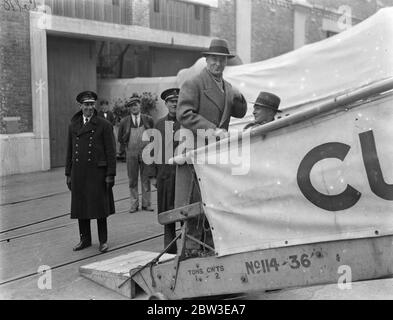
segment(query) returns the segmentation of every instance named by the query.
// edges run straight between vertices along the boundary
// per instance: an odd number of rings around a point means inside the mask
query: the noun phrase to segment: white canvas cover
[[[250,161],[249,171],[242,175],[233,175],[234,164],[194,164],[198,176],[206,215],[211,223],[215,247],[220,256],[246,251],[310,243],[386,235],[393,234],[393,143],[393,96],[391,94],[348,109],[340,108],[294,125],[276,130],[265,135],[252,137],[250,150],[242,154],[242,161]],[[313,108],[315,103],[393,76],[393,9],[384,9],[369,19],[347,31],[324,41],[307,46],[285,55],[267,61],[228,68],[225,77],[245,94],[248,101],[254,101],[260,91],[270,91],[282,97],[282,109],[291,114],[301,109]],[[310,200],[303,189],[305,180],[299,179],[299,168],[309,160],[318,156],[322,158],[309,167],[308,174],[312,188],[311,193],[327,196],[320,202]],[[370,161],[382,172],[378,178],[370,166]],[[348,189],[352,192],[352,196],[339,198]],[[180,75],[183,82],[187,75],[184,70]]]
[[[384,99],[362,104],[348,111],[337,112],[274,131],[263,136],[251,137],[250,148],[242,156],[242,167],[248,160],[250,165],[248,173],[237,175],[232,174],[241,166],[229,160],[227,164],[210,164],[194,165],[199,181],[205,213],[213,226],[213,236],[216,249],[219,255],[224,255],[253,250],[327,241],[378,236],[393,234],[393,146],[391,142],[393,138],[393,94]],[[310,191],[303,179],[299,178],[302,169],[311,160],[315,161],[309,171],[305,171],[314,189]],[[365,165],[367,156],[371,156],[375,165],[379,165],[382,175],[373,182],[375,171]],[[319,201],[314,196],[319,192],[326,198]],[[348,188],[353,192],[347,197],[342,197]],[[375,145],[376,154],[371,153]],[[313,202],[307,197],[314,197]],[[316,162],[317,157],[323,158]]]

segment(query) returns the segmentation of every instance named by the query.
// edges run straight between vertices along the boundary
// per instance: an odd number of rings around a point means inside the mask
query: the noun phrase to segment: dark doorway
[[[86,40],[60,37],[48,36],[47,41],[48,67],[49,124],[51,168],[55,167],[64,166],[66,154],[67,130],[69,122],[72,116],[79,108],[75,100],[76,95],[83,90],[91,90],[96,91],[96,55],[95,42]]]

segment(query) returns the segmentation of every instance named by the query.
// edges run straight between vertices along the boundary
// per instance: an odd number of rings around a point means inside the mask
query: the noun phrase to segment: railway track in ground
[[[31,222],[10,228],[2,230],[0,230],[0,235],[3,234],[14,231],[40,224],[46,222],[53,220],[55,220],[70,215],[70,211],[66,213],[47,218]],[[15,202],[10,205],[13,205],[21,203],[28,201],[34,201],[52,197],[62,194],[68,193],[70,191],[64,191],[66,192],[62,192],[44,195],[39,197],[33,198],[27,200],[23,200],[19,202]],[[2,242],[11,240],[11,238],[19,238],[22,236],[20,235],[17,236],[0,239],[0,243]],[[73,224],[71,223],[67,223],[69,224],[64,224],[60,226],[44,229],[42,230],[50,230],[62,227],[68,225]],[[129,196],[118,199],[115,200],[115,203],[123,201],[129,199]],[[115,185],[120,185],[128,183],[128,179],[127,181],[117,184]],[[156,190],[154,190],[150,192],[156,192]],[[38,231],[37,231],[33,233],[38,233]],[[138,195],[141,196],[141,194]]]
[[[50,265],[51,270],[55,270],[75,263],[87,260],[94,257],[98,256],[102,256],[115,251],[131,246],[147,242],[160,237],[163,236],[163,233],[158,233],[151,236],[145,238],[139,239],[112,247],[107,252],[103,253],[96,253],[85,257],[79,258],[74,259],[51,266]],[[24,279],[28,278],[33,277],[40,274],[37,272],[31,272],[20,275],[4,280],[0,282],[0,286],[8,284]]]
[[[22,200],[6,202],[4,203],[0,203],[0,207],[10,206],[19,204],[32,201],[39,200],[52,197],[55,196],[69,193],[69,190],[65,190],[67,191],[62,191],[51,193],[46,194],[34,197],[22,199]],[[128,179],[121,179],[114,185],[116,186],[126,184],[128,181]]]

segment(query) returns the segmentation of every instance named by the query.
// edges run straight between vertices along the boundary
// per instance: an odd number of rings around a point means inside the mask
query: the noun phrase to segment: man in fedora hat
[[[177,118],[182,126],[191,130],[196,133],[198,129],[211,129],[215,130],[215,135],[220,136],[220,134],[228,129],[229,123],[231,117],[241,118],[245,116],[247,109],[247,104],[242,94],[229,83],[223,79],[223,73],[227,64],[228,58],[233,58],[235,55],[230,54],[226,40],[222,39],[213,39],[208,50],[202,54],[206,59],[207,67],[203,69],[201,73],[194,77],[184,82],[180,90],[177,112]]]
[[[282,111],[278,109],[281,101],[279,97],[271,93],[267,92],[260,92],[257,99],[254,103],[254,112],[253,110],[254,121],[246,125],[244,129],[245,130],[259,126],[269,122],[273,121],[277,112],[281,113]]]
[[[182,126],[193,131],[196,141],[198,140],[197,133],[201,133],[202,129],[206,130],[211,129],[214,136],[222,137],[226,135],[231,117],[241,118],[245,116],[247,109],[247,104],[242,94],[229,83],[223,79],[223,73],[229,58],[235,57],[229,51],[227,42],[223,39],[213,39],[208,50],[202,53],[206,60],[207,66],[197,75],[192,78],[185,81],[181,87],[179,97],[177,112],[177,119]],[[203,233],[197,218],[188,220],[189,233],[200,241],[202,239]],[[194,180],[191,202],[200,201],[196,179]],[[199,245],[191,241],[186,241],[186,249],[193,255],[192,251],[197,250]],[[212,241],[208,233],[207,238],[210,246],[213,246]]]
[[[165,103],[168,110],[168,114],[156,122],[155,127],[160,133],[162,138],[161,151],[162,156],[160,164],[153,163],[150,167],[151,169],[150,177],[152,177],[152,183],[157,185],[157,212],[159,213],[174,209],[176,172],[176,166],[172,164],[168,164],[168,159],[172,157],[179,143],[178,141],[174,139],[175,133],[180,129],[180,125],[176,118],[176,112],[179,92],[179,88],[171,88],[161,92],[161,98]],[[164,226],[164,248],[166,248],[176,236],[176,223],[172,223]],[[176,243],[174,243],[166,252],[175,254],[177,251]]]
[[[150,116],[141,113],[141,99],[139,95],[134,93],[126,103],[126,107],[129,111],[129,115],[121,120],[118,133],[118,143],[126,145],[126,153],[127,171],[129,180],[130,198],[130,208],[129,213],[133,213],[139,210],[138,181],[139,174],[141,178],[142,200],[142,210],[152,211],[151,202],[150,182],[147,170],[147,165],[143,162],[142,155],[143,148],[149,143],[142,140],[143,131],[153,128],[154,124],[153,120]]]
[[[80,243],[72,249],[78,251],[91,246],[91,238],[90,219],[97,219],[98,235],[100,244],[99,251],[104,252],[108,251],[107,238],[107,217],[115,212],[115,208],[112,190],[116,173],[116,155],[112,125],[106,120],[98,116],[95,107],[97,96],[93,91],[83,91],[75,98],[80,105],[80,110],[72,118],[68,130],[68,139],[65,172],[67,185],[71,192],[71,219],[78,219],[80,236]]]

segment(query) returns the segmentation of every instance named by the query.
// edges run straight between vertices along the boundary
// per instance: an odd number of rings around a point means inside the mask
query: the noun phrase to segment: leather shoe
[[[82,241],[73,248],[73,251],[78,251],[91,246],[91,241],[82,240]]]
[[[99,251],[103,253],[108,251],[109,247],[108,247],[107,243],[103,243],[99,245]]]
[[[142,207],[142,210],[147,211],[153,211],[155,210],[151,207],[149,206],[147,207]]]
[[[129,211],[129,213],[134,213],[138,211],[138,209],[137,208],[133,209],[131,208]]]

